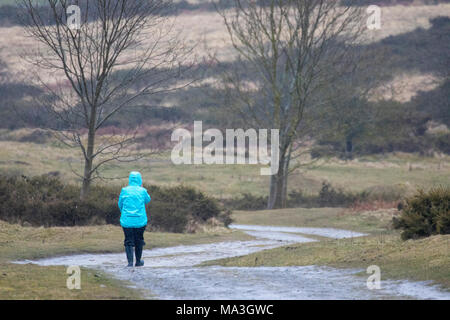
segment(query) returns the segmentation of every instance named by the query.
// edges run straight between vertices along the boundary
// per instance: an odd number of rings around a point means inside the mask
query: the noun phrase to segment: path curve
[[[240,299],[444,299],[450,299],[450,292],[441,291],[437,286],[432,286],[427,282],[396,281],[383,280],[381,290],[368,290],[366,283],[366,278],[356,275],[365,270],[355,269],[339,269],[321,266],[265,267],[227,267],[215,266],[201,267],[195,266],[205,261],[244,255],[289,244],[316,241],[306,235],[326,237],[338,239],[362,236],[366,234],[351,231],[328,228],[306,228],[271,226],[241,225],[231,225],[232,228],[244,231],[257,239],[248,241],[234,241],[143,250],[145,266],[140,268],[125,268],[125,253],[115,254],[87,254],[50,258],[33,261],[17,261],[16,263],[34,263],[40,265],[75,265],[101,269],[117,278],[133,283],[133,287],[146,290],[161,299],[217,299],[221,300]]]

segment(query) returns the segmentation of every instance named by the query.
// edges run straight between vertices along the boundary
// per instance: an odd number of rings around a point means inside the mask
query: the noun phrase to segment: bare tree
[[[312,137],[314,132],[319,132],[320,107],[330,102],[328,88],[330,84],[339,79],[340,72],[344,72],[351,56],[349,52],[365,26],[362,22],[362,8],[354,6],[340,6],[340,1],[330,0],[233,0],[235,9],[225,10],[218,4],[219,12],[223,18],[234,47],[239,55],[237,72],[229,72],[225,78],[226,87],[232,87],[238,100],[236,110],[253,125],[264,128],[275,128],[280,129],[279,172],[271,177],[268,205],[269,209],[285,206],[288,174],[296,167],[290,161],[301,153],[298,149],[304,146],[305,140]]]
[[[163,13],[171,6],[171,0],[46,0],[42,6],[42,1],[30,0],[19,0],[24,9],[27,34],[39,43],[35,51],[25,57],[41,70],[56,75],[50,79],[37,75],[40,84],[45,87],[48,94],[45,103],[46,108],[58,121],[58,125],[52,128],[66,144],[80,148],[84,158],[84,170],[80,176],[82,180],[81,200],[88,195],[91,181],[99,176],[99,168],[104,164],[114,160],[123,161],[133,161],[139,156],[130,147],[134,140],[136,132],[113,132],[106,136],[98,137],[98,131],[121,110],[145,96],[174,89],[188,85],[190,81],[182,75],[194,64],[188,62],[190,50],[185,47],[179,37],[173,30],[173,26]]]

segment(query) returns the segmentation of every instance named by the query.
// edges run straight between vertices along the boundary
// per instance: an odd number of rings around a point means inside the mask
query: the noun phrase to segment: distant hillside
[[[411,5],[434,5],[442,3],[450,3],[450,0],[341,0],[341,3],[345,5],[354,5],[363,6],[376,5],[385,6],[402,5],[406,6]],[[188,11],[216,11],[215,7],[211,0],[175,0],[171,8],[164,11],[163,15],[173,15]],[[0,26],[6,26],[21,25],[21,19],[19,19],[20,9],[16,6],[17,0],[0,0]],[[234,4],[231,0],[228,3],[230,7]],[[46,0],[42,0],[43,4],[47,2]],[[41,10],[46,10],[44,6]]]
[[[368,119],[357,119],[350,125],[358,130],[353,141],[355,153],[376,153],[396,150],[425,152],[435,146],[440,150],[450,153],[449,136],[425,136],[429,122],[450,126],[449,81],[441,81],[450,69],[450,7],[447,3],[434,6],[413,6],[418,1],[395,1],[399,4],[408,2],[411,6],[405,7],[399,5],[383,8],[383,28],[370,34],[372,43],[366,43],[363,48],[383,53],[385,57],[379,67],[387,69],[383,79],[387,84],[405,81],[414,84],[407,89],[406,99],[397,99],[404,92],[367,102],[362,99],[357,104],[368,105],[371,110],[362,114]],[[207,60],[196,78],[205,79],[200,84],[186,89],[154,96],[150,99],[137,101],[134,108],[129,108],[110,119],[110,126],[118,128],[129,128],[140,124],[157,125],[164,123],[179,123],[190,124],[195,120],[201,120],[210,125],[221,128],[241,127],[241,122],[225,108],[229,102],[223,91],[213,84],[222,71],[233,67],[235,55],[221,17],[212,11],[196,9],[207,9],[210,4],[200,1],[180,1],[175,5],[180,10],[177,20],[188,41],[202,43],[195,48],[196,55],[203,56],[206,49],[217,54],[221,63],[210,65]],[[0,28],[0,116],[4,121],[0,124],[0,128],[13,130],[18,128],[43,126],[51,120],[45,114],[35,111],[36,99],[46,94],[43,90],[32,86],[24,72],[25,64],[19,57],[19,52],[33,48],[33,40],[23,37],[23,28],[16,26]],[[14,6],[0,7],[0,23],[14,24]],[[344,149],[347,142],[341,135],[323,140],[322,145],[332,145],[336,151]],[[385,4],[394,2],[372,0],[371,4]],[[389,86],[382,82],[381,87]],[[430,4],[436,1],[426,1]]]
[[[450,69],[450,17],[445,16],[430,19],[431,27],[428,29],[418,28],[413,31],[394,36],[390,36],[380,41],[369,46],[373,50],[387,49],[390,54],[389,67],[399,71],[409,71],[414,70],[422,72],[426,72],[441,73]]]
[[[435,5],[441,3],[450,3],[450,0],[341,0],[341,3],[347,5],[357,5],[364,6],[375,5],[384,6],[403,5],[407,6],[408,5]]]

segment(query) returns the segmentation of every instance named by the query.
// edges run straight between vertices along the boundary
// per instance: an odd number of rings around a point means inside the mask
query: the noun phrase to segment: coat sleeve
[[[123,197],[124,193],[123,189],[122,189],[120,194],[118,204],[120,211],[121,213],[122,211],[123,201]]]
[[[145,204],[148,204],[151,200],[151,198],[146,189],[145,192]]]

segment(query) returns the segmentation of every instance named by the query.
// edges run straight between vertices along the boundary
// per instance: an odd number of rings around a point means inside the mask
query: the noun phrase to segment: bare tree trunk
[[[352,137],[349,136],[346,138],[345,155],[346,160],[352,160],[353,158],[353,141]]]
[[[283,181],[281,198],[281,202],[282,208],[286,208],[287,206],[287,188],[289,175],[289,171],[290,163],[292,152],[292,147],[291,145],[287,158],[285,162],[284,171]]]
[[[275,192],[276,194],[276,175],[272,175],[270,179],[269,197],[268,200],[267,209],[269,210],[273,208],[276,197]]]
[[[281,196],[281,206],[282,208],[286,208],[287,206],[287,184],[289,175],[286,172],[283,179],[282,193]]]
[[[91,177],[92,164],[92,160],[86,159],[85,162],[84,173],[82,187],[80,193],[80,198],[81,200],[85,200],[90,191]]]
[[[88,136],[88,141],[85,158],[85,164],[83,178],[83,182],[82,187],[80,193],[80,199],[84,201],[89,193],[92,177],[93,161],[93,157],[95,141],[95,116],[90,115],[92,116]]]
[[[283,170],[280,166],[279,172],[271,177],[270,186],[270,192],[269,196],[267,209],[271,210],[272,209],[281,208],[282,206],[282,198],[283,180],[284,175]]]
[[[282,168],[277,176],[276,187],[276,198],[274,203],[274,207],[271,209],[275,209],[282,208],[282,197],[283,191],[284,171],[284,164],[283,166],[283,170]]]
[[[282,150],[280,150],[279,169],[277,174],[271,176],[270,185],[270,189],[268,202],[267,209],[281,208],[285,208],[287,203],[287,182],[289,174],[289,167],[292,154],[292,145],[289,141],[289,143],[282,143]]]
[[[267,209],[281,208],[285,205],[285,201],[283,201],[283,195],[285,195],[285,192],[283,192],[284,184],[287,174],[286,170],[287,166],[287,161],[286,156],[282,156],[280,160],[278,173],[271,176],[270,185],[270,189],[268,202]]]

